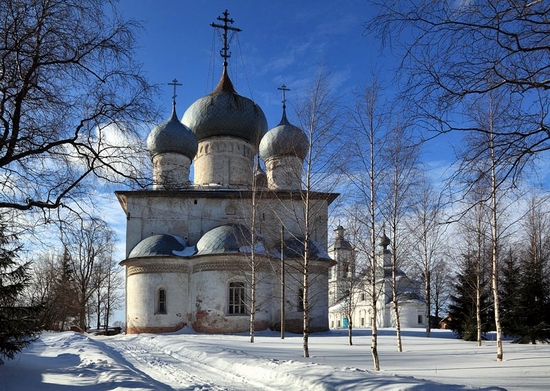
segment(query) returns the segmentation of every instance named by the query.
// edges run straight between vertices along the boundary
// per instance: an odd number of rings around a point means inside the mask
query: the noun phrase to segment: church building
[[[345,237],[345,229],[339,225],[335,230],[335,239],[328,249],[329,254],[336,263],[330,270],[329,277],[329,328],[347,328],[350,321],[353,328],[371,327],[372,285],[370,281],[370,266],[360,268],[357,264],[356,255],[351,244]],[[384,233],[379,240],[380,250],[377,255],[375,274],[377,275],[375,292],[377,315],[377,327],[386,328],[396,326],[395,313],[392,300],[392,255],[388,247],[391,241]],[[422,292],[422,282],[408,277],[404,271],[398,269],[396,272],[397,294],[400,324],[402,328],[425,328],[427,319],[425,315],[426,305]]]
[[[147,190],[117,191],[116,195],[126,215],[126,258],[121,263],[126,269],[126,325],[128,333],[150,333],[172,332],[187,326],[204,333],[231,333],[249,331],[250,309],[254,308],[255,330],[279,329],[283,314],[285,331],[302,332],[304,305],[307,301],[310,316],[309,331],[328,331],[328,272],[333,262],[326,253],[328,208],[338,194],[309,191],[309,224],[305,224],[307,214],[302,185],[303,161],[308,153],[309,141],[305,133],[287,120],[283,98],[282,117],[278,125],[269,130],[264,112],[255,102],[237,93],[228,74],[228,30],[237,31],[225,10],[221,25],[211,24],[223,30],[223,68],[219,84],[211,93],[198,99],[178,118],[175,99],[169,119],[152,130],[146,140],[153,167],[152,188]],[[303,267],[305,251],[309,265],[309,294],[305,302]],[[250,306],[253,289],[256,304]]]

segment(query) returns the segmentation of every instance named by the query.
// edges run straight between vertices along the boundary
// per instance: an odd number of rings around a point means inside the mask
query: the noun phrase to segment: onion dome
[[[197,255],[232,253],[251,253],[251,248],[250,242],[251,236],[251,231],[246,227],[239,224],[229,224],[225,225],[219,226],[205,233],[197,243]],[[265,252],[262,243],[256,243],[256,252]]]
[[[259,106],[251,100],[237,94],[225,68],[219,83],[212,93],[199,99],[188,108],[181,121],[192,130],[199,141],[214,136],[228,136],[237,137],[256,145],[265,133],[267,129],[267,123],[265,115]]]
[[[380,238],[379,241],[380,246],[382,246],[385,250],[390,245],[391,241],[386,235],[384,230],[384,232]]]
[[[294,156],[299,157],[303,161],[307,155],[309,147],[309,142],[307,137],[303,130],[291,124],[286,117],[286,110],[283,109],[282,119],[276,127],[267,132],[260,142],[259,151],[261,156],[264,161],[271,158],[281,156]]]
[[[164,153],[175,153],[182,154],[188,157],[192,160],[196,155],[198,148],[197,138],[190,129],[178,120],[174,104],[171,116],[168,120],[154,128],[150,133],[147,139],[147,147],[151,156]]]
[[[147,237],[139,242],[131,251],[128,257],[129,258],[165,256],[189,256],[195,253],[194,247],[188,247],[187,242],[182,238],[177,236],[165,234],[159,234]]]
[[[335,230],[334,230],[336,233],[336,237],[334,243],[331,247],[333,249],[352,250],[352,246],[351,246],[350,242],[345,239],[344,236],[345,229],[340,225],[339,224]]]

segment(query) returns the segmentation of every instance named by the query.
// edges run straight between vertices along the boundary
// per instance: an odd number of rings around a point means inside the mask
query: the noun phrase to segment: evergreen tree
[[[511,248],[507,253],[503,255],[503,260],[501,272],[501,283],[500,288],[502,315],[502,325],[504,334],[511,336],[518,335],[521,324],[521,311],[518,302],[518,298],[521,291],[520,283],[521,277],[521,268],[518,259]]]
[[[38,319],[41,309],[41,305],[23,305],[21,298],[22,293],[29,281],[29,265],[18,263],[18,253],[21,249],[20,245],[13,244],[18,239],[13,235],[7,234],[4,225],[0,223],[0,366],[4,363],[3,358],[13,359],[16,354],[37,338],[40,330]]]
[[[477,341],[476,297],[476,289],[480,289],[481,325],[481,332],[484,334],[493,329],[494,321],[492,316],[489,286],[490,281],[487,272],[482,269],[478,268],[476,256],[466,254],[462,265],[462,269],[457,276],[457,282],[454,286],[454,292],[451,296],[451,303],[449,307],[450,327],[459,337],[467,341]],[[478,285],[478,272],[479,274],[479,288]]]
[[[503,274],[503,284],[508,288],[502,292],[505,299],[506,323],[505,333],[516,338],[514,342],[523,343],[550,342],[550,277],[547,272],[550,265],[550,216],[539,201],[534,198],[531,202],[531,208],[525,219],[525,238],[521,241],[517,261],[511,266],[504,269]],[[512,261],[508,260],[505,265]]]
[[[518,338],[514,342],[524,343],[549,342],[550,338],[550,299],[548,283],[548,278],[544,273],[544,262],[539,259],[529,259],[523,266],[523,270],[520,281],[521,290],[518,298],[517,325],[519,326],[515,334]]]

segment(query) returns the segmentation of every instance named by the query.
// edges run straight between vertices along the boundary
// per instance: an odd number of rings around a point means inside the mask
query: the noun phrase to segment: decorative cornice
[[[126,273],[127,277],[137,274],[148,273],[189,273],[189,269],[188,265],[184,264],[148,264],[150,265],[131,266],[127,266],[127,271]]]

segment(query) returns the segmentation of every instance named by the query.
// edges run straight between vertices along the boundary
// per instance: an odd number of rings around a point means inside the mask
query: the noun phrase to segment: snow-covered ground
[[[45,333],[33,344],[0,368],[0,390],[216,390],[448,390],[452,391],[479,388],[486,390],[550,390],[550,345],[520,345],[504,343],[504,362],[496,362],[495,342],[487,341],[480,348],[474,343],[457,340],[450,331],[434,330],[431,338],[425,338],[423,330],[404,330],[403,335],[404,352],[397,353],[394,330],[381,329],[379,341],[380,372],[372,371],[369,330],[354,330],[354,345],[349,347],[345,330],[310,335],[310,358],[302,358],[302,335],[288,334],[282,340],[277,332],[260,332],[252,345],[247,335],[203,335],[186,331],[170,334],[121,335],[110,337],[86,335],[71,332],[59,333]]]

